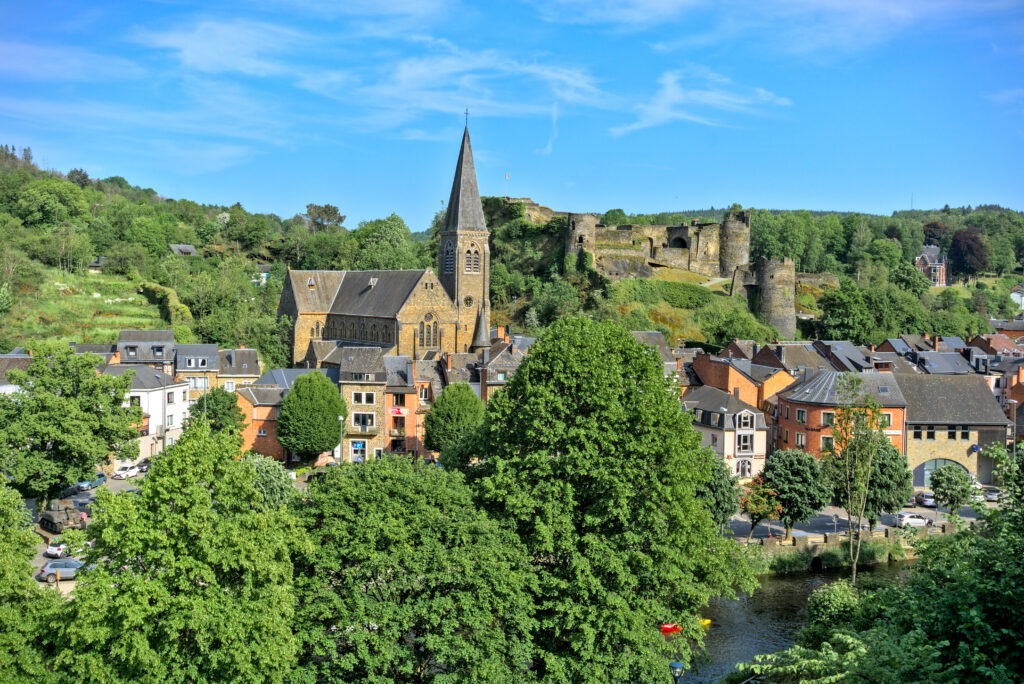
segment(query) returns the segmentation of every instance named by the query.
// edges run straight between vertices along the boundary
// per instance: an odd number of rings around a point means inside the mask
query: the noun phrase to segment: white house
[[[732,473],[742,479],[747,479],[758,475],[764,467],[768,444],[768,429],[763,412],[755,407],[722,390],[709,386],[703,386],[687,394],[682,400],[685,409],[694,413],[693,427],[702,435],[702,445],[711,447],[729,466]]]
[[[130,371],[134,373],[126,404],[140,406],[143,413],[143,422],[140,428],[140,457],[148,457],[160,453],[165,445],[170,446],[179,438],[188,415],[188,383],[174,380],[170,375],[140,364],[131,366],[117,364],[104,366],[100,372],[114,376],[120,376]]]

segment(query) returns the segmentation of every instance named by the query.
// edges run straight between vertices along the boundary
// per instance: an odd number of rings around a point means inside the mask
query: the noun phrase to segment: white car
[[[932,525],[933,521],[918,513],[906,512],[902,512],[897,515],[896,526],[900,528],[913,527],[926,527]]]
[[[62,558],[66,551],[67,545],[61,542],[59,537],[53,537],[49,542],[43,554],[44,556],[52,558]]]
[[[117,468],[113,475],[113,479],[127,479],[139,475],[139,470],[137,465],[122,465]]]

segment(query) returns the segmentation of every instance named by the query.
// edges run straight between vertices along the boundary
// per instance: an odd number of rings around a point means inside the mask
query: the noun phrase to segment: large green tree
[[[819,461],[812,454],[799,450],[778,450],[768,456],[762,475],[767,486],[774,492],[781,509],[779,519],[785,527],[786,532],[785,539],[790,540],[794,523],[807,521],[821,510],[829,501],[831,494],[831,488],[825,481]]]
[[[871,529],[875,527],[882,513],[895,514],[899,512],[913,494],[913,477],[908,465],[907,457],[890,444],[884,444],[877,451],[872,461],[871,485],[868,490],[865,512]]]
[[[278,439],[285,448],[295,452],[304,460],[312,458],[337,446],[341,440],[339,418],[343,422],[348,412],[340,391],[323,373],[314,372],[298,377],[291,390],[284,398],[278,417]]]
[[[238,404],[237,395],[218,386],[203,394],[189,410],[190,420],[194,422],[201,420],[207,422],[215,432],[225,432],[239,439],[245,427],[244,415]]]
[[[869,339],[874,327],[872,314],[868,308],[861,291],[852,280],[844,278],[839,289],[828,290],[819,301],[822,312],[820,320],[824,337],[828,339],[849,340],[859,344]]]
[[[56,343],[40,343],[33,348],[34,359],[25,371],[13,370],[8,372],[8,379],[20,388],[18,392],[0,396],[0,466],[12,485],[26,498],[48,499],[72,483],[92,474],[97,466],[112,454],[123,459],[138,456],[138,426],[142,417],[139,407],[124,406],[131,379],[128,375],[116,377],[96,373],[102,358],[91,354],[76,355],[69,346]]]
[[[453,383],[446,387],[433,403],[424,421],[425,436],[423,445],[429,450],[443,452],[458,444],[466,434],[472,431],[482,422],[485,409],[484,403],[467,383]]]
[[[930,485],[938,504],[948,508],[947,518],[958,518],[961,508],[975,500],[975,495],[968,472],[961,466],[954,464],[948,464],[937,469],[931,474]]]
[[[394,681],[523,681],[531,657],[529,635],[534,625],[527,583],[532,579],[527,557],[515,535],[477,509],[460,473],[432,467],[393,455],[357,466],[346,464],[311,481],[298,512],[313,544],[296,561],[298,605],[295,630],[303,645],[299,681],[389,682]]]
[[[68,604],[65,618],[51,624],[56,655],[52,665],[65,677],[75,681],[134,682],[238,681],[251,682],[284,682],[294,665],[296,648],[291,622],[294,606],[291,553],[305,549],[304,538],[294,516],[284,508],[268,509],[254,484],[255,472],[237,459],[237,446],[228,434],[211,432],[206,424],[197,424],[155,462],[135,495],[100,490],[93,510],[94,520],[88,531],[97,544],[86,560],[97,567],[79,576],[73,601]]]
[[[570,316],[553,324],[539,340],[507,386],[489,401],[484,422],[472,438],[480,463],[467,469],[482,477],[477,486],[482,503],[493,515],[511,525],[528,551],[532,570],[537,627],[532,671],[545,682],[654,681],[665,677],[665,643],[655,627],[659,620],[681,623],[686,638],[675,640],[673,656],[690,661],[690,640],[703,638],[696,614],[709,598],[751,586],[751,575],[738,547],[720,534],[716,523],[695,491],[711,478],[710,463],[680,405],[676,391],[665,378],[661,360],[619,326]]]
[[[749,542],[757,525],[764,520],[778,519],[782,512],[782,508],[775,491],[767,485],[762,475],[760,473],[744,486],[743,491],[739,498],[740,511],[747,515],[750,521],[750,527],[747,538]]]
[[[32,532],[32,521],[21,497],[15,490],[0,483],[0,679],[11,682],[44,682],[57,681],[49,666],[48,657],[40,637],[61,601],[55,592],[40,589],[39,584],[32,577],[33,569],[30,563],[35,554],[39,538]]]
[[[714,520],[720,527],[724,527],[739,510],[739,491],[737,485],[737,479],[730,471],[729,466],[712,452],[708,451],[708,457],[711,462],[711,476],[707,482],[696,489],[697,496],[705,503]]]
[[[262,506],[267,509],[277,509],[288,505],[297,494],[295,482],[279,461],[264,456],[254,452],[248,452],[241,460],[242,464],[252,470],[255,476],[254,485],[262,498]]]

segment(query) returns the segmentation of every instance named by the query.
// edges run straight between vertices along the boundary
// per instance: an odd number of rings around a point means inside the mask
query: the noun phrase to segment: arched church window
[[[355,339],[356,335],[356,327],[354,322],[350,322],[349,325],[349,338],[351,339]]]
[[[445,246],[444,253],[444,273],[454,273],[455,263],[455,249],[452,243],[448,242]]]
[[[424,346],[424,334],[425,324],[421,321],[419,325],[419,343],[421,347]]]
[[[438,323],[435,321],[433,324],[433,342],[434,346],[439,346],[438,331]]]
[[[430,324],[425,324],[425,346],[429,347],[433,345],[433,341],[431,328]]]
[[[472,272],[472,252],[468,249],[465,254],[465,272]]]
[[[477,273],[480,272],[480,254],[478,250],[474,250],[473,255],[473,272]]]
[[[372,324],[374,325],[371,325],[370,334],[370,339],[375,342],[378,341],[377,334],[377,329],[376,324]]]
[[[321,328],[319,320],[315,325],[315,336],[319,337],[320,336]]]
[[[367,339],[367,332],[365,323],[361,323],[360,326],[360,333],[359,335],[360,339],[365,340]]]

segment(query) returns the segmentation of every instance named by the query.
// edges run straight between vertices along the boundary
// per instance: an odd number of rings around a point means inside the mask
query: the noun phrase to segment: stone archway
[[[929,487],[931,475],[934,471],[943,466],[952,464],[961,468],[970,474],[970,471],[964,464],[952,459],[939,458],[929,460],[917,466],[914,470],[913,477],[915,486]]]

